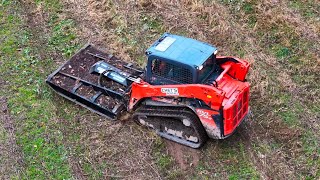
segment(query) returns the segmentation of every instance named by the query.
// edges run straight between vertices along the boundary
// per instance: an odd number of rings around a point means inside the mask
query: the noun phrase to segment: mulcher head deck
[[[127,97],[127,91],[129,90],[131,83],[137,79],[137,77],[141,75],[143,71],[134,67],[132,63],[126,63],[109,54],[107,54],[97,49],[90,45],[88,45],[83,48],[70,59],[49,76],[46,81],[56,92],[66,98],[99,114],[110,118],[111,119],[115,120],[126,107]]]

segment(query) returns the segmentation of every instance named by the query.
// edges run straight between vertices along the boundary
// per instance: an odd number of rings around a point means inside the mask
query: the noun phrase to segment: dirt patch
[[[101,179],[112,179],[116,178],[125,179],[161,179],[161,176],[153,159],[152,154],[153,143],[155,140],[155,136],[150,136],[150,132],[146,131],[131,121],[112,122],[91,113],[87,113],[76,117],[73,121],[61,120],[64,125],[62,130],[66,138],[66,144],[70,149],[70,154],[72,154],[76,157],[72,163],[73,168],[73,172],[83,172],[86,178],[93,177],[94,174],[101,174]],[[71,138],[74,136],[79,136],[81,138],[76,141],[67,138]],[[86,169],[90,163],[91,171],[86,170]]]
[[[73,174],[75,179],[78,180],[83,180],[87,179],[82,169],[78,159],[74,157],[69,157],[71,158],[68,158],[69,163],[72,170],[72,174]]]
[[[279,179],[295,179],[298,170],[294,168],[299,168],[300,165],[296,164],[295,160],[298,159],[302,150],[300,137],[302,132],[298,129],[288,127],[282,122],[278,119],[273,120],[268,126],[263,126],[258,123],[255,116],[249,116],[249,119],[243,124],[239,128],[237,133],[240,137],[240,142],[244,144],[246,154],[250,157],[250,161],[263,179],[270,179],[274,178]],[[274,168],[275,165],[278,168]],[[299,169],[300,172],[303,169]]]
[[[41,29],[39,28],[30,28],[34,31],[32,32],[36,34],[48,33],[49,31],[47,27],[45,26],[45,22],[47,22],[49,18],[48,12],[46,12],[45,8],[42,2],[37,5],[35,5],[33,1],[27,0],[24,3],[24,10],[26,10],[27,16],[26,14],[27,25],[30,27],[41,27]],[[37,41],[39,40],[38,38]]]
[[[22,154],[18,145],[17,144],[16,139],[16,135],[15,120],[10,116],[7,104],[7,102],[6,98],[0,96],[0,160],[1,164],[0,171],[0,179],[10,179],[10,177],[15,176],[19,177],[20,172],[22,171],[23,165],[23,159]]]
[[[199,150],[193,149],[179,144],[168,140],[164,140],[169,154],[171,155],[182,170],[186,171],[192,167],[196,167],[198,164],[200,159],[200,155],[201,151]]]
[[[39,60],[40,59],[44,59],[48,57],[48,55],[45,49],[43,48],[37,48],[38,47],[44,46],[48,43],[45,36],[49,33],[49,30],[46,23],[49,21],[49,14],[45,9],[45,8],[42,2],[37,5],[33,2],[35,1],[27,0],[23,2],[23,6],[22,6],[24,11],[23,13],[26,24],[31,32],[32,36],[37,37],[35,38],[30,38],[30,44],[33,44],[34,46],[38,51]]]
[[[92,98],[96,93],[92,87],[84,85],[80,86],[78,90],[77,89],[76,93],[88,99]]]
[[[97,99],[98,104],[102,105],[102,106],[112,110],[115,106],[117,103],[114,99],[108,96],[102,95]]]
[[[270,135],[275,139],[280,142],[285,142],[290,143],[297,140],[300,136],[301,138],[301,131],[298,129],[290,128],[286,127],[283,123],[279,123],[275,125],[269,130]]]
[[[64,89],[69,90],[67,91],[71,91],[73,88],[76,82],[75,80],[67,77],[63,75],[57,74],[59,75],[57,75],[52,78],[52,82],[56,85],[63,88]]]

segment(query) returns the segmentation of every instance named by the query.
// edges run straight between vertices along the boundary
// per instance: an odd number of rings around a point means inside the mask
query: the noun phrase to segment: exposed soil
[[[96,94],[96,92],[92,87],[84,85],[81,85],[76,92],[78,94],[88,99],[89,99]]]
[[[72,90],[76,83],[77,82],[73,79],[72,79],[60,74],[57,75],[52,78],[52,82],[56,85],[63,88],[64,89],[69,90],[67,91],[71,91]]]
[[[71,157],[67,160],[69,160],[69,163],[72,169],[74,177],[77,180],[83,180],[87,179],[84,172],[83,171],[80,165],[79,161],[80,160],[74,157]]]
[[[117,104],[119,104],[115,101],[116,100],[108,96],[102,95],[97,99],[98,104],[102,105],[103,107],[107,107],[107,108],[112,110],[115,106]]]
[[[199,150],[190,148],[168,140],[164,140],[169,154],[171,155],[182,170],[187,171],[189,169],[198,165],[201,155],[201,151]]]

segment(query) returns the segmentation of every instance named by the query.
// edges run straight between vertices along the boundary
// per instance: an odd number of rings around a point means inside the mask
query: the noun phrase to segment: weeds
[[[289,6],[293,8],[298,10],[303,16],[309,19],[316,17],[318,14],[319,16],[319,4],[316,4],[318,3],[311,0],[303,1],[294,0],[289,2]]]
[[[176,176],[176,172],[172,171],[174,172],[167,171],[170,170],[172,168],[174,161],[171,156],[170,156],[166,153],[165,152],[165,146],[164,142],[161,141],[160,138],[157,138],[153,148],[153,153],[152,153],[155,158],[156,163],[160,170],[160,171],[164,176],[165,177],[169,178],[170,177]]]

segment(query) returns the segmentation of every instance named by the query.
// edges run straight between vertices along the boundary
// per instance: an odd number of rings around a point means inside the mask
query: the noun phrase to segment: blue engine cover
[[[212,54],[216,54],[217,48],[207,43],[196,40],[189,38],[168,33],[164,33],[157,41],[152,44],[150,48],[146,52],[147,56],[153,55],[156,56],[178,62],[195,67],[200,67]]]

